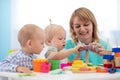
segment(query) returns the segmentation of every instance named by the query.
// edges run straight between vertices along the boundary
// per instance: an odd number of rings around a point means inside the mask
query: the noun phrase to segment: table
[[[3,80],[2,78],[6,77],[8,78],[4,80],[8,80],[120,80],[120,73],[112,73],[114,74],[106,73],[74,73],[68,74],[70,73],[66,74],[59,74],[53,75],[46,73],[33,73],[37,75],[35,76],[31,76],[19,77],[18,75],[19,73],[5,72],[0,72],[0,80]]]

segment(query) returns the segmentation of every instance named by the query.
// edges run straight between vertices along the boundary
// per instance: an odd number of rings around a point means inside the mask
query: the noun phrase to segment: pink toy
[[[67,66],[67,63],[61,63],[60,66],[61,70],[62,69]]]
[[[41,64],[41,72],[42,72],[46,73],[50,71],[51,65],[51,63],[49,62],[44,62],[42,63]]]

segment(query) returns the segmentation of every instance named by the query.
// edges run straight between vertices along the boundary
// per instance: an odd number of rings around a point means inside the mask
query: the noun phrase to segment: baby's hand
[[[29,68],[20,66],[19,65],[16,69],[17,72],[28,73],[32,73],[32,72]]]
[[[104,48],[101,44],[93,42],[93,43],[88,44],[91,45],[92,45],[91,50],[95,52],[100,55],[103,55],[105,50],[104,49]]]
[[[84,49],[85,45],[79,45],[75,47],[77,53],[82,51]]]

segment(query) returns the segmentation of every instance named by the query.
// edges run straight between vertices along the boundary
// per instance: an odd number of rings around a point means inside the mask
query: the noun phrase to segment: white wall
[[[12,26],[11,30],[12,34],[11,39],[11,48],[18,48],[19,46],[18,42],[17,41],[17,33],[20,28],[25,24],[29,23],[33,23],[43,28],[43,30],[45,26],[49,24],[49,20],[50,18],[52,19],[52,23],[59,24],[64,26],[67,32],[67,35],[69,35],[69,20],[72,13],[76,8],[81,7],[86,7],[90,9],[94,14],[97,20],[98,24],[98,27],[101,34],[102,32],[101,36],[102,38],[107,40],[108,37],[111,41],[113,41],[111,36],[111,32],[114,31],[118,30],[117,21],[118,14],[117,16],[118,8],[120,7],[116,7],[120,4],[116,2],[120,1],[118,0],[12,0]],[[67,36],[67,40],[69,37],[70,36]],[[104,37],[103,35],[104,34]]]

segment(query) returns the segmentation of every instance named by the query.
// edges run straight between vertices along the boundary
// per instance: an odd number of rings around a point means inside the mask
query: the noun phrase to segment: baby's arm
[[[28,73],[32,73],[32,72],[29,68],[20,66],[17,66],[16,69],[17,72]]]
[[[73,59],[78,60],[80,59],[80,52],[84,49],[85,45],[78,45],[80,46],[76,46],[79,47],[79,50],[80,51],[76,52],[76,57]]]
[[[12,64],[8,61],[4,60],[4,61],[0,63],[0,71],[11,72],[20,72],[27,73],[31,73],[31,70],[30,72],[29,68],[16,65]]]
[[[59,52],[49,51],[47,53],[47,58],[49,59],[60,60],[65,58],[72,54],[74,52],[78,53],[80,49],[81,46],[77,46],[77,47],[66,50],[63,50]]]
[[[17,65],[12,64],[11,65],[9,61],[5,60],[4,61],[0,63],[0,71],[11,72],[16,72],[16,69]]]

